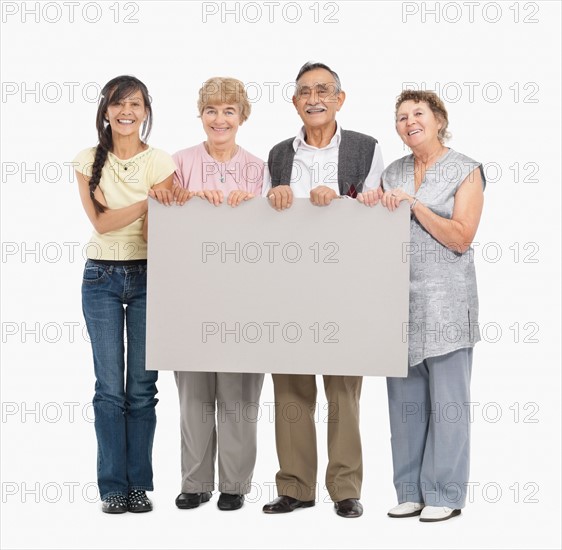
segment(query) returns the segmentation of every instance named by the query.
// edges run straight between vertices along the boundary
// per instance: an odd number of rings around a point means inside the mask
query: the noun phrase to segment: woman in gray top
[[[430,522],[446,520],[459,514],[465,504],[469,470],[469,390],[473,346],[480,338],[478,327],[478,296],[471,244],[477,230],[483,206],[484,177],[481,164],[443,145],[447,137],[448,115],[443,103],[434,92],[406,90],[400,95],[396,103],[396,131],[413,153],[392,163],[382,174],[383,195],[380,202],[392,212],[403,201],[407,201],[411,211],[411,239],[406,248],[410,261],[410,301],[409,322],[404,332],[408,335],[409,366],[407,378],[387,378],[395,486],[399,504],[388,512],[389,516],[399,518],[421,515],[420,521]],[[378,196],[373,192],[364,195],[359,199],[367,204],[376,202]]]

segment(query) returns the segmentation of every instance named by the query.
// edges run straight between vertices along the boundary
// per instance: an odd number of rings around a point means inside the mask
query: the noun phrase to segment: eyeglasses
[[[313,87],[307,86],[297,86],[295,94],[298,99],[302,97],[307,98],[311,96],[313,89],[318,97],[323,98],[336,97],[340,92],[339,88],[334,84],[317,84]]]

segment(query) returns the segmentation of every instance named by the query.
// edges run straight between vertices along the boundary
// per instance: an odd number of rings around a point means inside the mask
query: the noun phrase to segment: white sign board
[[[147,333],[147,370],[168,370],[353,375],[406,376],[407,368],[407,343],[404,331],[408,321],[409,271],[407,245],[409,241],[409,210],[405,204],[392,214],[379,205],[371,209],[350,199],[335,200],[329,207],[315,207],[306,199],[295,199],[292,208],[277,213],[261,196],[233,208],[223,204],[216,207],[196,197],[182,206],[166,207],[150,199],[149,212]]]

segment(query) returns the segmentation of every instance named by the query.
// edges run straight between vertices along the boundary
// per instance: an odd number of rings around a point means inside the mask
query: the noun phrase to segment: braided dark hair
[[[143,97],[147,115],[142,127],[141,140],[146,141],[151,131],[152,125],[152,116],[151,99],[145,84],[133,76],[123,75],[110,80],[103,88],[100,96],[96,118],[96,127],[98,134],[98,143],[92,168],[92,176],[89,182],[90,197],[98,214],[104,212],[107,208],[96,199],[94,193],[100,181],[102,169],[107,159],[108,154],[113,148],[112,130],[106,118],[108,106],[119,103],[123,99],[138,91]]]

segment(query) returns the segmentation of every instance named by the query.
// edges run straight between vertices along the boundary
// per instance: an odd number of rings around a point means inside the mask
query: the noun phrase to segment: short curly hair
[[[240,113],[240,124],[249,118],[251,111],[251,106],[246,93],[243,82],[234,78],[228,77],[212,77],[205,82],[200,89],[197,106],[201,117],[205,108],[210,105],[218,105],[223,104],[238,105]]]
[[[451,138],[451,134],[447,130],[449,121],[448,120],[448,114],[444,103],[434,91],[410,90],[404,90],[397,98],[395,106],[395,116],[397,115],[400,105],[406,101],[413,101],[416,103],[425,102],[442,125],[438,133],[438,138],[441,143]]]

